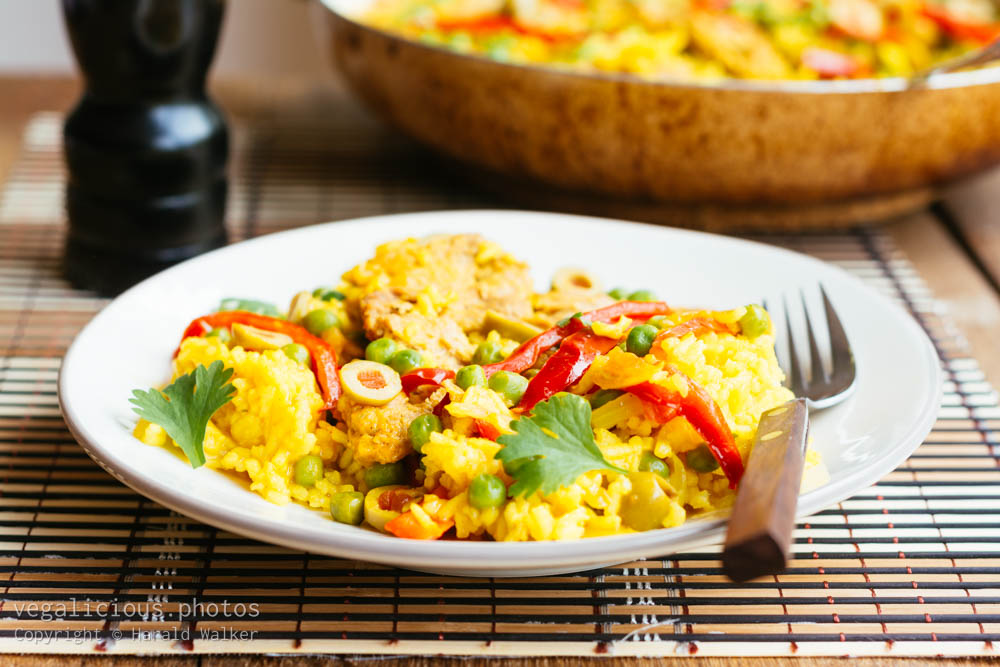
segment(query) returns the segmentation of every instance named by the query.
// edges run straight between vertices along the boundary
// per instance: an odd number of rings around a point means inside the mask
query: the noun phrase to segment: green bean
[[[395,463],[375,464],[369,468],[364,473],[364,480],[369,489],[384,486],[401,484],[405,483],[407,476],[405,465],[401,460]]]
[[[351,525],[360,525],[364,517],[364,495],[356,491],[338,492],[331,496],[330,507],[331,516],[335,521]]]

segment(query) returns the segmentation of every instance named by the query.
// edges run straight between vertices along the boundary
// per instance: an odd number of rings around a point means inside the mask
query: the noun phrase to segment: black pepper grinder
[[[72,46],[85,78],[85,93],[64,126],[64,149],[68,172],[66,203],[69,224],[63,270],[73,285],[111,295],[164,268],[225,243],[224,215],[227,187],[228,132],[221,111],[205,94],[205,79],[215,50],[225,6],[224,0],[63,0],[63,11]]]

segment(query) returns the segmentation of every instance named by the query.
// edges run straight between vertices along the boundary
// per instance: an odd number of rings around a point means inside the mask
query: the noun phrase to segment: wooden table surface
[[[970,350],[993,385],[1000,386],[1000,284],[1000,169],[953,187],[935,212],[920,212],[886,224],[886,228],[928,284],[931,291],[946,306],[953,321],[969,341]],[[69,78],[0,77],[0,183],[4,180],[18,154],[24,122],[38,110],[68,110],[80,92],[79,82]],[[294,657],[220,656],[109,658],[69,656],[6,656],[1,662],[11,665],[104,665],[113,661],[118,665],[232,666],[287,667],[303,665],[371,663],[372,657]],[[229,114],[268,113],[279,99],[283,104],[321,94],[323,83],[292,81],[276,85],[258,86],[243,82],[219,82],[214,85],[216,95]],[[580,664],[580,659],[462,659],[461,665],[530,665],[559,667]],[[623,665],[685,664],[720,665],[729,662],[718,658],[685,658],[654,660],[623,658],[595,658]],[[745,658],[741,665],[827,665],[842,661],[824,658]],[[420,665],[441,664],[442,659],[426,658],[400,659],[377,659],[379,665]],[[985,659],[948,660],[934,664],[961,665],[985,664]],[[859,665],[888,664],[884,659],[855,659]],[[924,664],[926,660],[914,660],[909,664]]]

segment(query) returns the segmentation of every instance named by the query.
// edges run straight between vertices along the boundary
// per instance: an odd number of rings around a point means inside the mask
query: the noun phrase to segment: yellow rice
[[[245,480],[250,490],[275,504],[298,503],[328,511],[334,494],[345,491],[368,491],[363,478],[367,465],[355,460],[355,442],[342,424],[329,424],[322,411],[323,399],[312,371],[278,350],[254,351],[228,346],[215,337],[185,339],[174,362],[174,378],[217,360],[234,371],[235,397],[213,415],[203,444],[208,466]],[[422,522],[454,522],[456,537],[504,540],[559,540],[633,532],[623,521],[619,511],[633,484],[631,476],[609,471],[590,471],[556,492],[509,499],[501,508],[476,509],[469,501],[469,485],[480,473],[495,475],[508,485],[513,481],[495,455],[502,445],[478,436],[477,419],[509,434],[513,413],[493,390],[477,386],[464,390],[450,380],[431,397],[412,398],[436,403],[447,393],[449,401],[441,414],[446,426],[423,446],[416,478],[425,492],[407,507]],[[760,413],[791,399],[775,357],[773,336],[769,331],[752,339],[741,335],[710,333],[665,339],[642,360],[616,348],[597,362],[572,391],[579,393],[620,381],[623,386],[649,380],[673,386],[683,394],[686,380],[669,369],[675,369],[703,387],[717,403],[729,424],[744,462],[749,454]],[[727,508],[735,497],[721,469],[700,473],[685,465],[684,456],[704,440],[682,416],[661,425],[647,418],[640,400],[626,394],[593,411],[594,439],[609,463],[628,470],[637,471],[643,453],[650,452],[669,466],[669,485],[675,493],[661,525],[678,526],[692,516]],[[340,334],[345,341],[356,335],[358,299],[373,285],[389,279],[365,263],[347,274],[347,303],[337,305],[348,329]],[[307,454],[321,457],[325,469],[322,478],[309,488],[295,483],[294,464]],[[162,427],[140,420],[134,435],[149,445],[172,446]],[[594,328],[602,335],[624,336],[631,323],[626,319]],[[471,340],[494,339],[507,355],[516,343],[493,334],[470,334]],[[711,313],[718,322],[737,323],[745,308]],[[821,461],[811,452],[807,477],[822,481]],[[700,313],[679,310],[667,318],[676,323]],[[404,252],[419,253],[419,245],[406,244]],[[496,257],[502,255],[490,245],[483,245]]]

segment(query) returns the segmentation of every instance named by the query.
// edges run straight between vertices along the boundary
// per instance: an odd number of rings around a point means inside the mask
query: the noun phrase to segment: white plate
[[[609,286],[647,287],[672,304],[727,308],[805,288],[815,294],[819,282],[827,288],[851,339],[859,370],[857,391],[846,403],[813,417],[812,438],[830,470],[831,482],[800,497],[799,514],[811,514],[868,487],[906,459],[932,427],[941,398],[940,363],[925,333],[903,310],[840,269],[796,253],[730,238],[638,224],[562,215],[505,211],[415,213],[318,225],[254,239],[195,258],[144,281],[117,298],[87,325],[66,354],[59,380],[59,400],[69,428],[92,458],[119,480],[158,503],[211,525],[256,539],[314,552],[432,572],[460,575],[517,576],[572,572],[719,542],[725,524],[719,520],[692,520],[678,528],[568,542],[511,543],[404,540],[333,522],[322,513],[298,505],[274,506],[223,474],[204,468],[196,470],[168,451],[143,444],[130,435],[136,419],[128,402],[132,389],[160,385],[169,378],[171,354],[185,325],[229,296],[253,297],[285,304],[296,291],[335,282],[343,271],[371,255],[376,245],[387,240],[438,233],[480,232],[530,263],[540,288],[561,265],[588,266]]]

